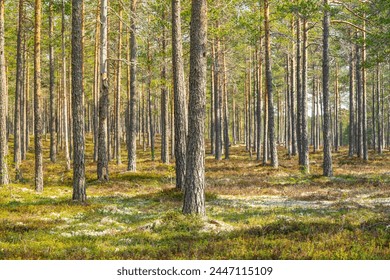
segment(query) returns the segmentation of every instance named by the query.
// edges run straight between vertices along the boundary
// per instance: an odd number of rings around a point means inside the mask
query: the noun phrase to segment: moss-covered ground
[[[164,165],[159,160],[151,161],[149,151],[138,150],[138,171],[134,173],[126,172],[126,156],[123,152],[123,164],[110,163],[110,180],[107,184],[96,181],[96,165],[92,160],[92,140],[87,140],[87,204],[80,204],[72,201],[72,172],[66,172],[62,154],[55,165],[48,160],[48,149],[45,150],[44,181],[45,185],[43,193],[35,193],[34,188],[34,157],[31,149],[22,165],[23,180],[0,188],[0,259],[390,259],[390,155],[388,151],[381,155],[370,154],[369,162],[348,158],[346,148],[334,154],[334,178],[321,177],[322,153],[310,154],[311,162],[310,175],[303,175],[298,171],[297,158],[289,158],[283,148],[279,149],[280,167],[277,171],[250,158],[242,145],[232,147],[230,160],[215,161],[209,154],[206,159],[206,203],[207,219],[181,215],[182,193],[174,189],[174,165]],[[14,178],[13,164],[10,159],[10,175]]]

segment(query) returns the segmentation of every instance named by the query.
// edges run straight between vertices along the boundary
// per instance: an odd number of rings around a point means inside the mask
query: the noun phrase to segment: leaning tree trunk
[[[176,188],[183,190],[184,186],[186,166],[186,146],[187,128],[186,95],[184,77],[183,55],[182,46],[181,31],[180,0],[172,0],[172,55],[173,71],[174,93],[174,119],[175,141],[175,153],[176,175]]]
[[[206,0],[192,0],[191,30],[190,33],[190,82],[189,119],[189,131],[187,157],[187,163],[183,209],[183,214],[192,214],[205,215],[205,195],[204,191],[205,183],[205,158],[204,128],[205,118],[206,92],[206,72],[207,20],[207,4]]]
[[[6,86],[6,69],[4,49],[5,43],[4,34],[5,36],[4,21],[4,4],[5,0],[0,0],[0,185],[7,185],[9,181],[8,173],[7,158],[7,143],[6,134],[7,128],[6,121],[7,109],[7,105],[6,107],[8,96]]]
[[[35,0],[35,19],[34,42],[34,108],[34,127],[35,161],[35,188],[37,192],[43,192],[43,160],[42,133],[43,129],[42,108],[41,81],[41,27],[42,5],[41,0]]]
[[[268,0],[264,0],[264,18],[265,40],[265,65],[266,83],[268,99],[268,125],[269,139],[271,158],[271,165],[276,168],[278,167],[278,159],[277,148],[275,138],[275,127],[274,116],[273,93],[272,77],[271,62],[271,50],[270,46],[271,44],[269,18],[269,4]]]
[[[82,202],[86,201],[85,163],[85,147],[84,118],[84,106],[83,77],[83,31],[83,0],[72,0],[72,79],[72,99],[73,115],[72,113],[73,121],[73,145],[74,149],[73,158],[73,200],[81,201]]]
[[[323,139],[324,143],[323,150],[324,154],[323,171],[323,175],[329,177],[333,176],[332,160],[331,149],[331,135],[330,124],[329,91],[329,32],[330,18],[329,5],[328,0],[324,0],[323,32],[323,59],[322,63],[323,77],[323,111],[324,115],[323,134]]]
[[[136,171],[136,152],[137,122],[136,106],[137,104],[136,79],[136,58],[137,54],[136,35],[136,26],[135,22],[136,10],[136,0],[131,0],[131,14],[130,37],[130,61],[131,65],[130,74],[130,114],[129,119],[130,131],[130,135],[129,139],[130,143],[128,155],[128,171]]]
[[[107,24],[108,26],[107,17],[107,0],[101,0],[101,38],[100,45],[101,49],[100,54],[100,87],[99,110],[99,121],[98,144],[98,153],[97,174],[98,180],[103,181],[108,181],[109,179],[108,165],[107,130],[108,106],[108,95],[109,91],[108,74],[108,64],[107,53],[108,49],[107,34]]]

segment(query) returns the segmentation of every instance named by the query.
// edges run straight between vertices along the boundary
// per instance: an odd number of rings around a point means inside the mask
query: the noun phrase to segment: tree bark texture
[[[180,15],[181,11],[181,4],[180,0],[172,0],[172,55],[173,71],[174,93],[174,119],[175,141],[175,153],[176,175],[176,188],[183,190],[184,186],[186,166],[187,116],[186,94],[184,77],[183,54],[182,46],[181,17]]]
[[[271,47],[270,49],[271,43],[270,33],[269,16],[269,4],[268,0],[264,0],[264,18],[265,40],[265,65],[266,83],[268,99],[268,129],[271,158],[271,164],[274,168],[278,168],[278,158],[276,142],[275,137],[275,126],[274,115],[273,92],[272,76],[271,61]]]
[[[205,183],[205,148],[204,135],[205,117],[206,95],[206,73],[207,22],[207,0],[192,0],[191,30],[190,31],[190,77],[189,124],[189,128],[187,152],[187,163],[183,211],[184,214],[192,214],[205,215],[205,195],[204,191]]]
[[[329,97],[329,36],[330,16],[329,5],[328,0],[324,0],[323,5],[324,3],[323,32],[323,56],[322,61],[323,79],[322,83],[323,87],[323,114],[324,118],[323,129],[323,139],[324,143],[323,150],[323,175],[329,177],[333,176],[331,140],[330,118]]]
[[[83,80],[83,41],[82,37],[83,17],[83,0],[72,0],[72,61],[72,99],[73,115],[72,113],[73,121],[73,146],[74,150],[73,157],[73,200],[84,202],[86,201],[85,161],[85,136],[84,103]]]

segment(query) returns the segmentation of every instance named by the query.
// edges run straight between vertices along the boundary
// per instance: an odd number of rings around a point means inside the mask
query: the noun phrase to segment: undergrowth
[[[159,160],[151,161],[149,151],[138,150],[138,171],[134,173],[126,172],[126,163],[117,166],[113,160],[110,165],[110,183],[101,183],[96,180],[96,164],[91,160],[92,145],[87,145],[87,204],[80,204],[72,201],[72,172],[66,172],[63,156],[59,154],[57,164],[49,163],[48,150],[44,151],[45,188],[43,193],[36,193],[33,186],[34,168],[33,150],[29,152],[21,167],[23,179],[0,189],[0,259],[390,259],[390,222],[389,153],[382,156],[370,155],[370,163],[346,157],[346,149],[334,155],[334,178],[321,177],[321,153],[311,154],[310,175],[304,175],[298,171],[297,159],[284,155],[285,150],[280,149],[281,167],[277,170],[251,159],[242,146],[231,147],[231,159],[218,162],[208,155],[206,161],[206,204],[207,218],[181,215],[183,193],[175,189],[174,164],[164,165]]]

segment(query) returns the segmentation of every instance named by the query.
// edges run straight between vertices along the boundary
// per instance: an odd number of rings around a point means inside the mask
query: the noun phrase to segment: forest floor
[[[345,148],[334,154],[334,178],[321,177],[322,152],[310,153],[311,175],[303,175],[298,171],[297,158],[289,158],[283,148],[279,150],[280,166],[278,170],[263,166],[248,156],[244,146],[231,147],[231,160],[216,161],[208,154],[206,160],[206,203],[207,219],[181,215],[182,194],[174,189],[174,165],[163,165],[159,160],[151,161],[149,151],[138,151],[138,173],[126,173],[126,163],[117,166],[113,160],[110,166],[110,183],[101,183],[96,180],[96,166],[91,157],[87,157],[87,189],[88,203],[84,205],[72,202],[72,173],[64,171],[65,165],[62,158],[55,164],[49,162],[47,148],[45,152],[45,189],[41,194],[34,192],[34,160],[32,150],[22,165],[23,181],[0,188],[0,259],[390,259],[390,154],[387,150],[383,155],[371,154],[368,164],[358,159],[349,159]],[[87,147],[88,155],[92,155],[92,143],[88,140]],[[127,158],[123,150],[123,159]]]

